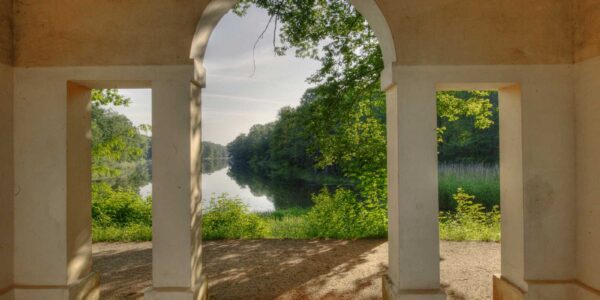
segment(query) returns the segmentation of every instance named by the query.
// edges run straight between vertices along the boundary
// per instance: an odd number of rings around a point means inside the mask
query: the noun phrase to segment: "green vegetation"
[[[152,222],[152,201],[151,197],[144,199],[138,195],[137,191],[130,189],[114,189],[106,183],[96,183],[92,185],[92,216],[93,224],[92,228],[93,238],[94,242],[137,241],[144,241],[151,240],[152,236],[151,226]]]
[[[443,240],[450,240],[461,241],[465,240],[482,241],[500,241],[500,212],[498,206],[493,207],[492,211],[486,212],[482,204],[474,203],[475,197],[466,193],[460,187],[453,196],[457,207],[455,212],[442,212],[440,215],[440,238]]]
[[[267,233],[266,222],[256,214],[250,213],[248,207],[242,203],[239,198],[228,198],[226,194],[218,197],[213,197],[210,201],[209,208],[203,213],[202,222],[202,234],[205,239],[236,239],[245,238],[254,239],[263,237]]]
[[[363,203],[356,203],[353,193],[340,189],[333,195],[326,191],[314,197],[315,206],[307,210],[285,210],[268,213],[250,213],[247,207],[238,199],[222,195],[212,199],[210,207],[204,215],[203,224],[203,239],[245,239],[268,238],[306,239],[315,238],[351,239],[364,238],[381,238],[387,236],[387,212],[383,209],[370,209]],[[461,188],[452,196],[457,208],[455,212],[440,212],[440,238],[446,240],[463,241],[467,240],[482,241],[500,241],[500,215],[498,207],[494,207],[491,211],[486,212],[482,205],[474,202],[475,197],[467,194]]]
[[[201,154],[202,160],[212,160],[227,159],[228,157],[227,149],[225,146],[207,141],[202,141],[202,156]]]
[[[144,134],[152,129],[147,125],[135,127],[127,117],[107,108],[106,105],[128,105],[131,100],[118,94],[116,90],[93,90],[92,95],[92,224],[93,241],[138,241],[151,239],[152,209],[151,198],[143,199],[138,194],[139,188],[150,181],[151,155],[150,137]]]
[[[275,123],[253,125],[248,134],[241,135],[225,147],[210,143],[203,143],[203,157],[219,164],[216,159],[228,155],[237,181],[248,181],[258,177],[321,181],[325,178],[331,185],[314,193],[312,207],[306,210],[294,209],[261,214],[251,213],[241,200],[223,195],[212,199],[203,216],[203,236],[207,239],[268,238],[332,238],[349,239],[386,236],[387,229],[386,98],[380,87],[380,74],[383,69],[382,53],[375,35],[361,15],[345,0],[313,0],[309,1],[275,0],[242,0],[235,10],[241,17],[250,3],[265,9],[272,18],[267,26],[278,26],[279,38],[274,40],[274,53],[283,55],[292,48],[296,56],[321,61],[321,68],[306,80],[315,86],[306,91],[299,106],[282,108]],[[441,164],[439,182],[440,207],[444,210],[440,217],[440,230],[442,238],[454,240],[499,240],[499,196],[498,173],[498,124],[497,93],[488,91],[446,91],[437,93],[439,158]],[[148,167],[151,154],[148,139],[142,133],[150,127],[135,128],[119,115],[100,107],[105,104],[126,105],[130,101],[111,90],[94,92],[93,130],[94,156],[94,241],[148,240],[151,233],[151,199],[142,199],[135,193],[145,178],[133,174]]]
[[[351,186],[356,206],[363,205],[374,212],[385,207],[387,200],[386,123],[385,95],[380,88],[380,73],[383,69],[382,53],[374,33],[360,14],[345,0],[282,1],[276,0],[245,0],[234,10],[242,16],[249,5],[255,5],[265,9],[272,18],[268,26],[279,26],[279,39],[275,39],[274,52],[280,56],[293,49],[295,56],[319,60],[322,67],[306,80],[316,86],[305,92],[299,106],[282,108],[275,123],[253,125],[248,134],[242,134],[227,146],[234,171],[240,169],[264,176],[279,178],[299,174],[326,175],[339,177],[341,182]],[[497,98],[495,93],[487,91],[446,91],[437,93],[440,152],[440,162],[497,163],[497,143],[494,149],[494,137],[497,141]],[[453,207],[440,202],[441,207]]]
[[[141,186],[150,181],[151,155],[150,137],[144,134],[151,129],[149,125],[135,127],[127,117],[107,108],[106,104],[123,105],[128,105],[130,100],[121,96],[114,90],[94,90],[92,97],[92,179],[93,183],[109,183],[112,188],[129,188],[137,190]]]
[[[137,224],[132,224],[130,225],[120,227],[116,226],[112,226],[104,227],[96,225],[93,225],[92,229],[93,237],[93,242],[131,242],[152,241],[152,227],[147,225]]]
[[[471,164],[445,164],[440,165],[438,169],[438,190],[440,211],[451,211],[457,208],[456,203],[453,198],[454,193],[460,188],[466,192],[476,197],[476,202],[482,204],[488,212],[495,206],[500,204],[500,193],[499,170],[497,165]]]

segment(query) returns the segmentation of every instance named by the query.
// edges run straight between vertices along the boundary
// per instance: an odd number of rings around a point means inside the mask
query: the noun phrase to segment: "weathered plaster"
[[[189,50],[196,25],[208,0],[180,0],[176,1],[154,0],[108,1],[82,0],[78,1],[62,0],[53,1],[25,0],[15,2],[15,46],[16,52],[15,61],[17,66],[96,66],[119,65],[170,65],[191,64],[189,57]]]
[[[89,88],[151,87],[155,81],[169,82],[173,80],[188,86],[182,93],[189,92],[189,82],[193,74],[191,66],[66,68],[15,68],[15,105],[14,109],[15,127],[15,184],[20,191],[15,198],[15,295],[16,299],[68,299],[67,295],[89,294],[90,299],[97,299],[97,278],[90,272],[89,259],[91,255],[90,238],[90,224],[89,176],[82,175],[89,172],[89,108]],[[187,266],[189,276],[191,263],[189,245],[186,251],[180,244],[162,251],[164,258],[170,256],[180,264],[172,264],[164,268],[170,270]],[[187,211],[187,234],[181,230],[169,227],[164,231],[171,239],[168,245],[172,245],[176,235],[183,239],[198,235],[190,234],[190,205],[178,205],[157,193],[156,203],[170,203],[182,211]],[[162,103],[167,107],[173,99],[164,95]],[[160,210],[170,216],[176,209]],[[181,255],[172,255],[174,249],[181,249]],[[157,136],[154,141],[161,144],[161,139]],[[184,254],[188,255],[186,264],[184,260]],[[175,220],[184,220],[178,215]],[[178,282],[184,282],[180,275]],[[88,161],[87,165],[80,161]]]
[[[92,233],[91,228],[92,224],[91,173],[92,157],[91,142],[91,89],[76,83],[68,82],[67,87],[67,188],[67,244],[68,284],[74,283],[89,275],[92,271],[91,264]]]
[[[49,1],[28,0],[16,2],[15,15],[15,34],[16,64],[20,66],[131,65],[156,65],[191,64],[188,51],[197,23],[208,0],[194,0],[166,1],[162,0],[106,1]],[[423,2],[408,0],[395,1],[377,0],[394,36],[399,64],[412,65],[445,64],[450,65],[487,64],[547,64],[568,63],[573,60],[573,38],[572,5],[570,1],[534,0],[499,0],[486,1],[472,0],[460,1],[430,0],[425,6]]]
[[[14,180],[13,165],[13,68],[0,63],[0,141],[0,182],[0,296],[13,281],[14,216],[13,187]]]
[[[576,62],[580,62],[600,55],[600,1],[594,0],[575,0],[575,38],[575,42],[574,57]]]
[[[8,65],[12,65],[13,61],[13,50],[12,17],[12,10],[13,0],[0,0],[0,63]]]
[[[377,0],[392,30],[396,45],[398,64],[409,65],[448,65],[551,64],[570,63],[572,59],[572,34],[571,5],[570,1],[545,0],[490,0],[486,1],[476,0],[433,0],[425,1],[403,0]]]
[[[576,65],[576,118],[577,162],[577,267],[577,277],[579,281],[595,289],[600,291],[600,260],[598,256],[600,252],[600,159],[597,153],[600,148],[600,99],[598,95],[600,88],[600,57],[597,58],[580,63]]]
[[[503,217],[514,219],[514,226],[523,226],[518,230],[511,230],[503,225],[502,232],[502,270],[507,279],[525,289],[524,281],[533,279],[546,280],[557,280],[572,279],[575,275],[573,266],[575,262],[574,236],[575,224],[574,208],[575,200],[575,169],[574,110],[571,65],[538,66],[407,66],[397,69],[395,75],[410,78],[415,82],[429,82],[429,86],[447,89],[470,87],[474,88],[489,87],[495,83],[498,89],[515,84],[519,85],[521,96],[517,104],[519,108],[515,113],[521,112],[521,129],[506,129],[507,124],[500,123],[500,144],[513,143],[514,139],[521,139],[522,145],[521,157],[522,171],[521,188],[513,192],[522,194],[522,202],[517,198],[506,198],[507,194],[502,194]],[[506,169],[502,166],[506,161],[501,152],[501,170],[515,170],[515,161],[508,161],[513,165]],[[506,185],[507,181],[501,181],[501,189],[514,190],[515,185]],[[508,274],[504,272],[509,262],[514,265],[509,267],[512,272]],[[517,153],[509,153],[511,159],[516,159]],[[501,177],[515,175],[515,174],[503,174]],[[510,133],[519,131],[521,136]],[[503,98],[499,104],[503,106]]]

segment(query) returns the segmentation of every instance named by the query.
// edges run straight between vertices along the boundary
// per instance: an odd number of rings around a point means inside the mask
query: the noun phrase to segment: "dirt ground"
[[[381,299],[381,276],[387,269],[387,242],[382,240],[333,241],[320,240],[254,240],[250,241],[212,241],[204,243],[204,259],[209,282],[209,299]],[[441,275],[442,285],[450,299],[492,299],[492,274],[500,272],[500,243],[452,242],[441,242]],[[151,287],[151,243],[101,243],[93,245],[93,256],[94,270],[100,274],[102,299],[141,299],[145,288]]]

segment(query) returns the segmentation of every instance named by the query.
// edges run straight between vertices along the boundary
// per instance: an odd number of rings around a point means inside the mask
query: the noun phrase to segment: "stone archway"
[[[428,101],[403,101],[405,95],[397,88],[394,73],[394,64],[397,55],[391,31],[379,7],[374,0],[348,0],[368,21],[379,40],[383,52],[384,68],[381,78],[382,89],[386,92],[388,112],[387,120],[388,134],[388,191],[389,227],[389,273],[383,278],[384,290],[384,298],[395,299],[419,295],[428,299],[445,299],[445,295],[440,289],[439,266],[439,247],[437,217],[438,206],[437,199],[437,157],[435,129],[436,125],[435,96]],[[205,9],[198,23],[192,42],[190,57],[194,62],[194,78],[191,85],[192,99],[200,100],[206,77],[206,71],[203,64],[204,56],[212,32],[222,18],[239,0],[212,0]],[[165,299],[169,297],[165,289],[156,287],[153,292],[146,294],[148,299]],[[201,279],[197,287],[191,286],[192,291],[200,289],[204,291],[194,296],[200,298],[205,297],[206,281]],[[161,241],[160,230],[155,230],[155,246]],[[200,262],[196,260],[198,270],[202,270]],[[409,149],[401,145],[417,145]],[[192,280],[204,278],[200,275]],[[165,232],[164,239],[169,238]],[[413,172],[417,166],[419,171]]]

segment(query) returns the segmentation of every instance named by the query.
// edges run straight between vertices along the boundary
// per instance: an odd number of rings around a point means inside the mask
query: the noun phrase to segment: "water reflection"
[[[209,175],[215,172],[223,169],[227,167],[228,167],[228,160],[226,159],[214,159],[210,160],[203,160],[202,163],[202,174],[205,175]],[[203,178],[205,178],[204,175]]]
[[[209,160],[203,161],[202,168],[202,193],[204,206],[211,197],[226,193],[231,196],[238,196],[249,206],[251,211],[259,212],[276,210],[297,207],[307,208],[312,206],[311,194],[317,193],[323,188],[323,184],[310,183],[300,180],[276,180],[265,177],[258,174],[238,169],[231,169],[228,164],[227,160],[219,159],[221,160]],[[152,184],[150,183],[140,189],[141,196],[147,196],[151,194]]]
[[[267,197],[274,205],[276,210],[296,207],[309,208],[312,204],[311,195],[319,192],[323,185],[319,184],[312,184],[299,180],[277,180],[264,177],[259,174],[249,172],[244,170],[234,169],[230,168],[227,174],[231,179],[235,181],[240,188],[249,188],[252,193],[255,197]]]

